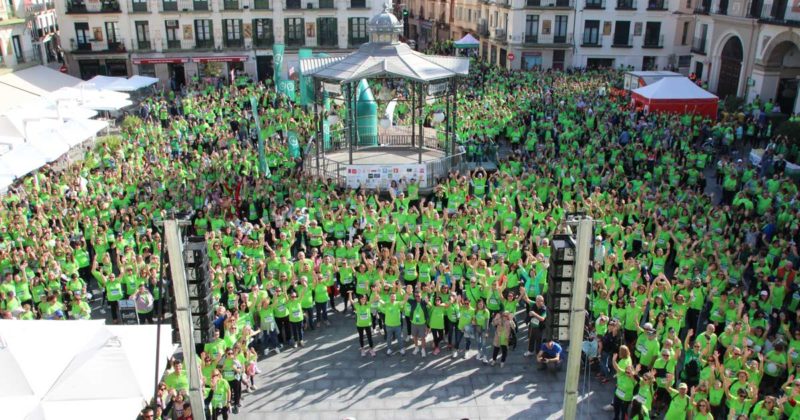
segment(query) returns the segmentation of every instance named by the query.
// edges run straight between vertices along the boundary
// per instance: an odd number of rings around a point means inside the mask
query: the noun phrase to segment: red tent
[[[651,112],[661,112],[683,114],[698,114],[711,119],[716,119],[719,100],[717,96],[699,87],[687,78],[670,77],[662,79],[655,83],[636,89],[632,91],[632,99],[637,107],[645,107]]]

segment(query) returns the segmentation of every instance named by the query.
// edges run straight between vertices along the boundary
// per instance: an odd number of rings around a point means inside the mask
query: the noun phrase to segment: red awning
[[[185,63],[189,62],[189,58],[185,57],[175,57],[173,58],[133,58],[132,60],[133,64],[178,64]]]
[[[208,57],[196,57],[192,58],[192,61],[198,63],[221,62],[243,62],[247,60],[247,56],[210,56]]]

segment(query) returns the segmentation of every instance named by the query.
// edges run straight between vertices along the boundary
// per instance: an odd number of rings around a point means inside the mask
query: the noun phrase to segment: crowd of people
[[[718,121],[654,114],[631,108],[626,95],[613,88],[623,76],[618,71],[510,72],[475,64],[459,97],[457,134],[476,162],[495,159],[496,170],[474,169],[440,178],[430,195],[422,194],[416,180],[406,178],[390,191],[351,190],[302,170],[302,160],[289,157],[286,132],[295,131],[302,140],[312,136],[315,118],[262,84],[216,87],[199,84],[144,100],[140,123],[126,125],[118,142],[107,142],[61,172],[39,171],[8,192],[0,209],[0,306],[4,319],[90,319],[92,302],[100,301],[118,323],[118,301],[133,298],[142,322],[152,322],[164,298],[159,221],[175,213],[192,215],[190,233],[206,238],[217,319],[215,336],[198,356],[211,418],[237,413],[244,392],[255,389],[259,358],[304,345],[315,329],[328,327],[333,317],[354,324],[362,357],[435,357],[472,358],[501,368],[519,343],[540,369],[558,369],[566,356],[548,330],[550,239],[563,231],[567,213],[584,212],[596,219],[590,302],[584,351],[600,381],[617,383],[608,407],[616,418],[800,418],[800,376],[795,377],[800,351],[800,291],[795,284],[800,226],[797,185],[787,178],[779,165],[756,168],[741,159],[747,141],[773,142],[789,149],[798,145],[773,137],[757,105],[741,119],[735,115]],[[149,414],[186,419],[188,382],[182,362],[173,362]],[[269,174],[261,172],[256,144],[259,133],[265,138]],[[256,97],[262,132],[258,133],[249,97]],[[511,153],[491,156],[502,145]],[[721,147],[707,150],[708,138]]]

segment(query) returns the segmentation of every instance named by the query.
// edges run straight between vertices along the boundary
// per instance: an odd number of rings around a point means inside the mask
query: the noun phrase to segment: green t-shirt
[[[615,391],[615,395],[623,401],[627,401],[628,402],[632,400],[634,396],[634,389],[637,383],[637,381],[629,376],[623,372],[617,372],[617,387]]]
[[[354,305],[356,316],[356,327],[371,327],[372,323],[371,305],[367,304],[354,303]]]
[[[403,302],[387,302],[382,305],[382,308],[385,315],[385,323],[387,327],[396,327],[401,326],[401,315],[403,307]]]

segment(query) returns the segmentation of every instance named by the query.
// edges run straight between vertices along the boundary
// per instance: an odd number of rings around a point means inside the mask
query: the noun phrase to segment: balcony
[[[668,0],[648,0],[647,9],[649,11],[667,11],[669,8],[669,4]]]
[[[256,10],[268,10],[270,9],[270,5],[269,0],[253,0],[253,5]]]
[[[90,41],[88,39],[84,42],[77,42],[76,39],[72,38],[71,40],[70,38],[70,49],[73,51],[79,52],[83,52],[92,51],[92,45]]]
[[[75,0],[66,2],[66,14],[78,14],[101,13],[121,13],[121,10],[119,2],[115,0],[104,0],[100,2],[87,2],[80,0]]]
[[[179,40],[164,40],[164,49],[169,50],[178,50],[182,49],[181,41]]]
[[[48,10],[55,9],[55,2],[46,2],[44,3],[32,4],[25,7],[26,13],[33,14],[43,12]]]
[[[176,1],[163,0],[162,2],[161,0],[161,10],[162,12],[167,11],[178,11],[178,2]]]
[[[478,32],[480,36],[485,37],[489,36],[491,34],[490,33],[487,22],[484,20],[478,24]]]
[[[148,51],[153,49],[151,41],[147,40],[137,40],[136,45],[136,49],[140,51]]]
[[[301,0],[286,0],[285,9],[288,10],[297,10],[302,9],[302,4]]]
[[[304,37],[300,38],[286,38],[285,43],[287,47],[295,48],[304,47],[305,45],[305,38]],[[355,45],[359,46],[368,41],[362,39],[355,39],[349,38],[350,45]]]
[[[367,5],[366,0],[351,0],[350,3],[350,9],[366,9]]]
[[[636,0],[617,0],[616,10],[637,10],[637,4]]]
[[[253,43],[254,47],[261,48],[265,48],[270,47],[275,44],[274,43],[274,38],[272,37],[257,38],[253,37]]]
[[[584,34],[583,39],[581,45],[582,47],[593,48],[601,48],[603,45],[603,36],[599,35],[591,36],[591,34]]]
[[[210,6],[208,1],[193,0],[193,10],[196,11],[210,11]]]
[[[506,30],[503,28],[495,28],[493,34],[492,38],[496,41],[502,42],[506,42],[507,41],[506,36]]]
[[[244,46],[244,40],[243,38],[240,38],[236,39],[223,39],[223,46],[226,48],[243,48]]]
[[[664,36],[659,34],[653,35],[645,34],[643,43],[642,48],[651,49],[658,49],[663,48],[664,44]]]
[[[145,0],[129,0],[129,7],[130,13],[145,13],[149,12],[148,7],[148,2]]]
[[[335,9],[336,5],[334,0],[319,0],[319,6],[317,6],[321,9]]]
[[[529,42],[528,36],[525,37],[525,43],[535,44],[539,46],[548,46],[553,47],[568,48],[572,42],[572,34],[562,35],[543,35],[533,35]]]
[[[220,1],[220,9],[224,11],[238,11],[242,10],[242,6],[238,0],[224,0]]]
[[[210,49],[214,48],[214,40],[213,38],[211,39],[196,39],[195,46],[196,49]]]
[[[614,36],[613,42],[612,44],[612,48],[632,48],[633,46],[633,36],[628,35],[630,36],[625,37],[627,38]]]
[[[511,6],[511,0],[496,0],[495,4],[500,7],[505,8],[510,8]]]
[[[707,38],[694,37],[691,48],[691,52],[698,54],[705,55],[707,54],[706,49],[706,44]]]
[[[760,22],[769,24],[793,27],[800,27],[800,20],[792,19],[791,17],[787,18],[787,14],[795,14],[791,9],[791,3],[774,3],[763,5],[759,19]]]
[[[584,7],[584,9],[589,10],[604,10],[605,8],[605,0],[586,0]]]
[[[533,8],[550,8],[569,9],[574,8],[574,0],[526,0],[526,7]]]
[[[696,14],[702,15],[706,15],[710,14],[711,8],[711,2],[709,1],[704,1],[700,3],[695,7],[694,12]]]
[[[524,43],[529,44],[537,44],[538,42],[538,34],[525,34],[524,37]]]
[[[107,42],[107,51],[114,52],[125,52],[126,50],[124,42],[124,39],[120,38],[121,39],[113,40],[114,41],[110,40]]]

